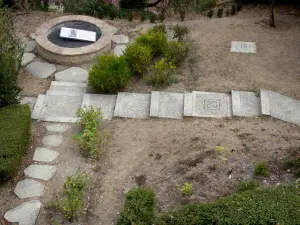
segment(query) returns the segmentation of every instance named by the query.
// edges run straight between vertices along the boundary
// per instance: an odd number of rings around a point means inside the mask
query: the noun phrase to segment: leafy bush
[[[268,174],[268,166],[266,162],[263,161],[261,162],[256,163],[254,170],[254,174],[256,175],[267,176]]]
[[[19,40],[15,34],[13,23],[11,16],[6,8],[0,8],[0,41],[1,45],[0,64],[0,108],[6,106],[13,104],[17,104],[19,102],[18,95],[21,89],[18,87],[17,80],[21,64],[22,54],[23,56],[23,50]]]
[[[185,182],[183,186],[181,188],[182,193],[185,195],[191,195],[193,191],[192,189],[193,187],[192,183]]]
[[[197,4],[196,9],[197,12],[204,12],[208,10],[210,10],[216,6],[216,0],[197,0]]]
[[[30,109],[28,105],[12,105],[0,109],[0,133],[1,131],[0,140],[0,183],[7,181],[13,177],[17,172],[19,168],[21,161],[22,155],[27,151],[28,143],[30,138],[31,130],[31,120]]]
[[[236,190],[238,192],[242,192],[246,191],[253,190],[257,189],[259,186],[259,182],[255,180],[251,180],[251,181],[242,182],[237,185]]]
[[[164,56],[167,60],[172,62],[176,65],[179,65],[185,58],[189,50],[189,49],[186,45],[181,42],[177,41],[172,41],[170,42],[169,42],[166,50],[164,54]]]
[[[93,89],[94,89],[98,92],[103,92],[107,93],[116,92],[125,87],[131,77],[131,71],[128,65],[124,56],[119,57],[112,55],[104,55],[98,57],[96,64],[94,64],[89,72],[89,78],[88,76],[89,83]]]
[[[152,85],[155,86],[166,86],[170,84],[174,80],[172,80],[174,72],[176,68],[176,66],[171,62],[169,62],[165,59],[167,58],[162,58],[161,60],[157,62],[148,69],[147,74],[145,74],[144,79],[147,83]]]
[[[53,202],[48,203],[48,208],[58,211],[64,214],[65,217],[71,222],[72,222],[77,218],[81,216],[84,212],[84,198],[86,193],[87,187],[88,189],[90,185],[92,180],[92,176],[85,171],[81,170],[77,170],[75,175],[67,177],[66,181],[64,185],[64,191],[63,193],[65,197],[61,199],[52,201]]]
[[[155,217],[155,198],[154,193],[152,190],[148,189],[133,189],[127,193],[124,208],[120,218],[119,219],[117,223],[117,225],[134,225],[132,224],[141,225],[151,225],[154,223]]]
[[[151,30],[155,32],[159,32],[167,34],[165,33],[167,33],[166,29],[166,25],[165,24],[161,24],[159,25],[155,25]]]
[[[152,47],[135,43],[134,43],[127,48],[125,54],[126,60],[128,64],[132,71],[141,74],[143,74],[152,63],[152,59],[153,55],[152,54],[151,48]]]
[[[223,8],[218,8],[217,12],[217,16],[220,18],[223,16],[224,10]]]
[[[182,41],[184,37],[188,34],[189,31],[187,27],[184,25],[180,26],[182,25],[177,25],[173,28],[174,32],[174,38],[178,39],[178,41]]]
[[[158,19],[158,16],[155,14],[151,12],[148,12],[148,16],[149,20],[151,23],[155,23]]]
[[[213,9],[210,9],[207,13],[207,17],[212,18],[214,13]]]

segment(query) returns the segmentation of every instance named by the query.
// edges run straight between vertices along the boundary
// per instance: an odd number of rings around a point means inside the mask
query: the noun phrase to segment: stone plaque
[[[60,33],[60,37],[70,39],[85,41],[95,42],[96,40],[96,32],[82,30],[70,28],[65,27],[61,27]]]
[[[231,44],[231,52],[244,53],[256,53],[256,43],[254,42],[248,42],[236,41],[232,41]]]

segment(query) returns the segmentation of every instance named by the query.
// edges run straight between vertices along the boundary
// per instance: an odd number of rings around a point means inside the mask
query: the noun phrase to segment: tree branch
[[[158,4],[164,0],[156,0],[156,2],[147,4],[147,7],[157,7]]]

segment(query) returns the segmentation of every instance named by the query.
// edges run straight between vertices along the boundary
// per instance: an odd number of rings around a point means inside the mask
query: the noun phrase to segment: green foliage
[[[128,21],[132,22],[134,18],[134,15],[132,10],[129,10],[127,16]]]
[[[196,8],[196,12],[204,12],[208,10],[212,10],[212,7],[213,9],[216,5],[216,0],[197,0]]]
[[[161,23],[166,19],[166,16],[164,12],[163,11],[158,14],[158,18]]]
[[[159,32],[167,34],[165,33],[167,33],[166,29],[166,25],[164,24],[158,24],[160,25],[155,25],[151,30],[155,32]]]
[[[78,142],[84,156],[94,156],[101,152],[107,143],[109,136],[108,132],[104,130],[99,130],[99,126],[100,126],[103,119],[101,111],[98,111],[93,108],[93,106],[88,107],[84,106],[85,107],[81,108],[77,111],[77,115],[80,119],[76,123],[81,125],[83,131],[75,136],[74,139]]]
[[[177,41],[172,41],[170,42],[169,42],[165,52],[164,55],[164,56],[167,60],[172,62],[177,66],[184,60],[189,50],[189,49],[184,43]]]
[[[155,218],[155,198],[154,193],[152,190],[148,189],[133,189],[127,193],[124,208],[120,218],[119,219],[117,223],[117,225],[153,225]]]
[[[1,131],[0,140],[0,183],[8,181],[10,179],[17,173],[20,166],[22,156],[26,153],[27,150],[31,132],[31,118],[29,105],[12,105],[0,109],[0,133]]]
[[[149,20],[151,23],[155,23],[158,19],[158,16],[152,12],[149,11],[147,14],[147,16]]]
[[[171,6],[174,8],[175,12],[178,12],[182,21],[185,19],[186,14],[188,11],[191,5],[191,1],[189,0],[172,0],[171,2]]]
[[[242,182],[237,185],[236,190],[238,193],[251,190],[255,190],[255,189],[259,188],[259,182],[255,180],[249,180],[251,181]]]
[[[162,58],[161,60],[157,62],[148,69],[147,74],[145,74],[144,79],[147,83],[152,85],[155,86],[166,86],[172,83],[173,79],[173,77],[176,67],[173,62],[169,62],[165,59],[167,58]]]
[[[63,213],[66,218],[71,222],[75,219],[81,216],[84,212],[84,199],[86,192],[86,191],[89,187],[91,183],[92,179],[91,175],[87,172],[82,170],[77,170],[75,175],[69,177],[68,176],[64,185],[64,197],[58,200],[55,200],[49,203],[48,206],[49,208],[60,212]]]
[[[231,15],[235,15],[237,11],[236,5],[233,4],[231,7]]]
[[[184,38],[189,32],[188,28],[184,25],[180,26],[182,25],[175,25],[177,26],[173,27],[174,34],[174,38],[178,39],[178,41],[182,41]]]
[[[291,156],[287,157],[284,161],[284,169],[290,169],[299,179],[300,177],[300,147],[294,151],[293,152]]]
[[[210,9],[207,13],[207,17],[212,18],[214,13],[213,9]]]
[[[140,21],[143,22],[146,20],[147,20],[147,14],[143,11],[144,12],[140,12]]]
[[[225,153],[225,148],[222,146],[216,146],[216,154],[218,158],[224,161],[228,160],[227,159],[225,155],[226,151]]]
[[[191,195],[193,191],[193,189],[192,191],[193,187],[192,183],[187,182],[186,181],[182,187],[181,186],[181,190],[184,196],[185,195]]]
[[[268,167],[267,162],[262,161],[257,163],[256,164],[254,170],[254,174],[256,175],[263,176],[267,176],[268,174]]]
[[[19,101],[18,96],[20,89],[17,83],[17,80],[21,64],[21,60],[23,55],[23,49],[19,40],[15,34],[12,17],[8,10],[4,7],[5,8],[0,8],[0,44],[1,42],[0,52],[0,108],[6,106],[13,104],[17,104]]]
[[[224,10],[223,8],[218,8],[217,12],[217,16],[220,18],[223,16]]]
[[[98,92],[103,92],[107,93],[116,92],[125,87],[131,77],[131,71],[126,61],[125,57],[119,57],[112,55],[105,55],[97,57],[97,63],[93,65],[89,73],[89,83],[92,87],[92,88]]]
[[[139,74],[143,74],[152,63],[152,59],[153,55],[152,53],[151,46],[143,45],[136,43],[135,43],[131,45],[126,49],[125,56],[127,62],[132,71]]]

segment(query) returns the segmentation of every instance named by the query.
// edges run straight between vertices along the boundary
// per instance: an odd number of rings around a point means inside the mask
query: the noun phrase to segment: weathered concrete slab
[[[31,111],[32,112],[34,107],[37,100],[37,98],[33,97],[23,97],[25,98],[21,99],[20,104],[29,104]]]
[[[148,118],[150,114],[150,98],[151,98],[150,94],[143,94],[133,93],[119,92],[117,98],[116,106],[115,109],[114,113],[114,117],[135,118]]]
[[[50,86],[49,90],[53,91],[57,91],[74,92],[85,93],[87,88],[87,83],[82,83],[70,82],[52,81]]]
[[[40,147],[36,148],[33,159],[34,161],[45,162],[52,162],[57,159],[57,158],[59,154],[58,152],[45,148],[41,148]]]
[[[257,49],[256,51],[256,43],[254,42],[248,42],[236,41],[232,41],[231,44],[231,52],[244,53],[256,53]]]
[[[233,115],[236,116],[242,116],[249,117],[262,115],[261,114],[260,99],[256,94],[252,92],[236,91],[232,91],[232,105]]]
[[[18,182],[14,191],[14,192],[17,196],[21,198],[25,198],[38,197],[43,195],[44,189],[44,185],[41,183],[31,179],[25,179],[19,182]]]
[[[121,35],[123,34],[119,35],[113,35],[112,37],[112,41],[117,44],[128,44],[129,42],[129,37],[125,35]]]
[[[36,165],[31,165],[29,166],[24,170],[24,174],[29,177],[37,179],[46,180],[50,180],[48,179],[52,178],[56,171],[56,166],[46,165],[42,165],[34,164]]]
[[[31,52],[35,49],[37,45],[36,41],[32,40],[33,41],[29,41],[24,44],[24,51],[27,52]]]
[[[194,91],[193,94],[193,111],[192,116],[195,117],[228,117],[232,116],[232,109],[231,96],[228,94],[223,93],[207,92],[202,92]]]
[[[22,58],[21,65],[22,66],[24,66],[31,62],[35,57],[35,54],[31,53],[24,53]]]
[[[55,74],[55,80],[58,81],[72,82],[76,82],[80,83],[80,82],[84,83],[87,82],[88,76],[88,71],[79,67],[72,67],[60,72],[59,72]]]
[[[41,62],[32,62],[26,66],[26,70],[30,73],[35,77],[42,78],[47,78],[51,75],[56,71],[56,69],[55,65],[49,63]]]
[[[65,124],[46,124],[45,126],[47,131],[49,132],[56,133],[63,133],[69,129],[70,127],[69,125]]]
[[[39,119],[41,116],[42,109],[44,105],[45,97],[45,95],[39,95],[37,99],[31,115],[32,120],[33,119]]]
[[[184,116],[191,117],[193,113],[193,94],[191,93],[185,93],[184,96]]]
[[[183,117],[184,103],[184,95],[183,93],[179,93],[161,92],[153,91],[151,95],[151,99],[150,116],[153,117],[169,118],[176,119],[182,119]]]
[[[114,49],[113,51],[115,55],[119,57],[123,55],[127,48],[127,46],[125,45],[117,45]]]
[[[10,210],[5,213],[4,217],[7,221],[15,223],[19,223],[19,225],[34,225],[40,210],[42,204],[41,203],[39,200],[32,200],[27,202],[26,202],[19,206]]]
[[[47,135],[49,136],[45,136],[42,141],[43,144],[45,145],[57,147],[63,142],[63,136],[61,135]]]
[[[117,95],[107,95],[89,94],[85,94],[83,98],[82,105],[82,107],[86,105],[87,106],[93,105],[95,109],[101,110],[103,118],[103,119],[108,120],[112,119],[116,103],[117,97]]]
[[[265,115],[269,115],[275,118],[280,119],[284,121],[300,125],[300,101],[271,91],[265,90],[261,90],[261,101],[262,113]]]

